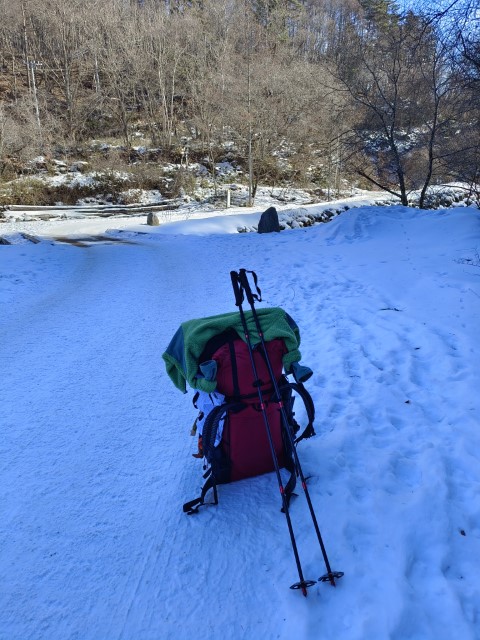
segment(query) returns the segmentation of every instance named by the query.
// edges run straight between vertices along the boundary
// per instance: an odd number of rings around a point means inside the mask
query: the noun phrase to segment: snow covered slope
[[[269,235],[247,234],[184,235],[158,234],[137,236],[134,243],[79,247],[46,243],[0,247],[0,506],[0,640],[22,640],[313,639],[336,640],[477,640],[480,636],[480,439],[479,424],[480,214],[472,207],[430,212],[396,207],[363,207],[345,212],[327,224]],[[201,463],[190,456],[197,447],[188,432],[195,416],[190,394],[182,397],[165,375],[161,354],[182,320],[235,310],[228,271],[244,267],[258,272],[265,305],[281,306],[296,319],[301,329],[303,362],[316,371],[307,385],[317,406],[316,438],[299,444],[300,455],[332,568],[346,572],[336,587],[316,584],[305,598],[287,587],[298,578],[273,473],[219,488],[220,505],[191,518],[182,514],[181,503],[196,496],[201,485]],[[326,571],[302,495],[292,502],[291,514],[306,578],[316,579]]]

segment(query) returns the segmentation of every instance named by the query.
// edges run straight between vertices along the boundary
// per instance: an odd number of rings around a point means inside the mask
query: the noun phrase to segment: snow
[[[59,207],[43,208],[39,211],[23,210],[3,211],[3,221],[0,217],[0,236],[9,240],[13,234],[26,233],[53,238],[69,237],[74,235],[107,233],[110,237],[129,231],[134,234],[186,234],[237,233],[239,229],[251,231],[256,229],[261,212],[273,205],[278,210],[280,221],[289,226],[295,225],[295,221],[308,215],[321,216],[330,211],[337,213],[352,207],[371,205],[373,201],[384,204],[393,203],[395,199],[382,192],[362,192],[333,202],[306,204],[305,195],[301,190],[292,190],[292,199],[299,201],[300,207],[289,204],[278,204],[278,195],[272,189],[259,189],[254,208],[248,208],[241,206],[220,209],[214,205],[197,202],[185,202],[177,209],[161,211],[157,213],[161,220],[161,225],[157,227],[147,226],[147,213],[140,215],[128,214],[111,219],[99,217],[99,212],[90,206],[81,206],[71,209]],[[147,192],[151,199],[149,203],[145,193],[142,200],[144,204],[154,203],[158,192]],[[109,207],[97,207],[105,212]],[[49,219],[45,219],[47,212]]]
[[[233,233],[239,213],[171,222],[156,228],[103,219],[110,238],[127,242],[93,243],[85,248],[53,242],[47,223],[20,222],[43,242],[0,246],[0,372],[0,505],[0,640],[106,640],[213,639],[386,640],[474,640],[480,638],[480,438],[479,425],[480,213],[471,206],[427,212],[397,206],[375,207],[364,201],[325,224],[267,235]],[[235,310],[228,271],[240,268],[256,270],[266,306],[281,306],[298,322],[302,335],[302,362],[315,370],[307,385],[316,405],[316,437],[301,443],[298,450],[332,569],[346,572],[335,588],[318,582],[305,597],[288,587],[298,579],[274,473],[219,487],[220,504],[188,518],[182,511],[182,503],[197,496],[203,475],[190,429],[195,416],[190,393],[183,397],[166,376],[161,355],[181,321]],[[315,580],[326,571],[301,488],[290,507],[305,578]],[[81,237],[89,220],[66,221]]]

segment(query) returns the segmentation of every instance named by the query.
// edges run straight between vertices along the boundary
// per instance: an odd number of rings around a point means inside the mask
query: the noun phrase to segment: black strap
[[[258,301],[260,302],[262,301],[261,292],[261,291],[258,285],[258,279],[257,274],[253,271],[246,271],[246,273],[248,273],[252,274],[252,275],[257,293],[258,294],[252,294],[253,298]]]
[[[213,504],[218,504],[217,481],[223,483],[221,470],[218,480],[216,477],[212,465],[215,449],[215,441],[220,421],[228,411],[237,411],[244,407],[243,403],[235,402],[222,404],[216,407],[209,413],[204,423],[202,433],[202,446],[205,457],[211,466],[204,476],[207,479],[201,491],[200,497],[188,502],[183,505],[183,511],[189,515],[197,513],[200,507],[206,504],[204,500],[207,492],[212,488],[214,493],[214,500]]]
[[[216,351],[228,342],[239,338],[238,333],[232,328],[226,330],[215,335],[207,341],[201,355],[198,359],[198,362],[201,363],[205,361],[211,360]]]
[[[254,300],[261,302],[262,300],[260,287],[259,289],[258,285],[258,279],[257,274],[253,271],[243,269],[239,270],[238,278],[240,286],[245,292],[250,303]],[[246,274],[251,274],[252,276],[257,293],[256,294],[252,293]]]
[[[193,406],[197,409],[198,409],[197,404],[198,399],[200,394],[199,393],[197,390],[193,397],[192,402]]]
[[[296,475],[295,471],[290,471],[290,476],[284,488],[284,491],[287,507],[288,508],[290,501],[292,495],[296,485]],[[284,508],[283,505],[281,511],[284,512]]]
[[[228,344],[229,348],[231,363],[232,374],[232,378],[234,393],[234,397],[236,398],[240,397],[239,383],[237,362],[236,357],[234,342],[233,340],[229,340]]]
[[[303,402],[307,413],[308,423],[302,434],[294,440],[294,444],[296,445],[302,440],[316,435],[313,425],[315,417],[315,409],[312,397],[302,383],[294,383],[288,382],[280,387],[280,391],[283,392],[289,389],[293,390],[299,395]]]
[[[188,515],[196,514],[201,506],[203,506],[206,504],[211,504],[218,505],[218,496],[217,489],[214,476],[210,474],[210,476],[205,483],[201,491],[201,495],[197,498],[188,502],[183,505],[183,511]],[[212,487],[214,495],[214,503],[205,503],[204,499],[206,494]]]
[[[234,401],[217,406],[207,416],[204,423],[202,433],[202,443],[204,454],[208,462],[211,464],[212,456],[218,429],[220,422],[226,413],[229,411],[235,412],[241,410],[245,405],[242,403]]]
[[[252,392],[254,393],[246,394],[241,394],[237,396],[233,396],[229,397],[229,400],[234,401],[238,401],[249,400],[258,399],[258,392]],[[273,392],[273,387],[268,387],[264,389],[262,386],[262,392],[265,394],[269,394]]]

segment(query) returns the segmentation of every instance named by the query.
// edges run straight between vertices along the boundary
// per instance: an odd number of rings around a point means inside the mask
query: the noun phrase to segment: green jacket
[[[186,393],[186,382],[194,389],[210,392],[216,389],[215,370],[209,369],[207,362],[201,369],[199,360],[208,341],[216,335],[230,329],[235,330],[240,338],[246,341],[239,311],[215,316],[187,321],[181,324],[162,356],[166,366],[166,370],[174,385],[181,391]],[[292,365],[299,362],[301,356],[299,351],[300,335],[298,327],[292,318],[280,308],[263,308],[256,309],[265,342],[283,337],[287,351],[283,357],[283,363],[286,374],[292,372]],[[261,341],[256,329],[252,311],[245,311],[245,316],[250,339],[253,347]]]

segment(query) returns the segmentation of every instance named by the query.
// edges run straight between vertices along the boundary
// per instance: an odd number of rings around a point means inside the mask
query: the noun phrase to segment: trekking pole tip
[[[290,589],[295,590],[301,590],[303,595],[306,597],[307,595],[307,589],[315,584],[316,584],[317,581],[313,580],[302,580],[298,582],[291,585]]]
[[[319,578],[319,582],[330,582],[331,585],[335,587],[336,586],[335,579],[339,579],[344,576],[344,572],[335,571],[331,571],[326,574],[320,577]]]

